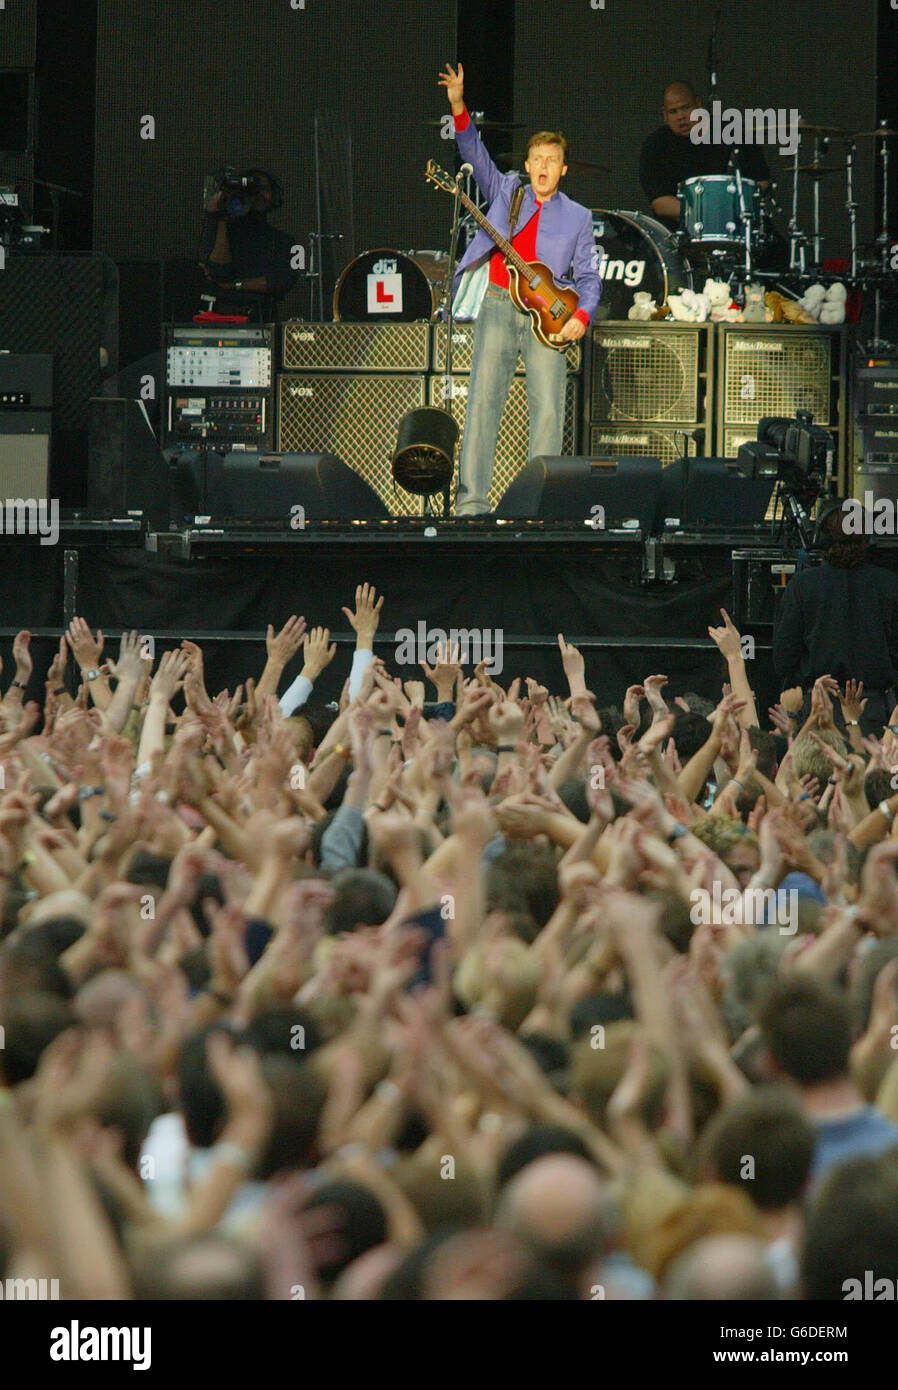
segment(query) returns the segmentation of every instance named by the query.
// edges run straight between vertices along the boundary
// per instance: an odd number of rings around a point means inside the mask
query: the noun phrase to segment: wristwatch
[[[98,678],[99,674],[99,670],[93,668],[84,671],[83,674],[85,679],[90,682]]]

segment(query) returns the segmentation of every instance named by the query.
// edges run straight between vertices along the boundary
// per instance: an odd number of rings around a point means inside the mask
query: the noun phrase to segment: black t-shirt
[[[281,299],[298,280],[298,272],[291,263],[294,239],[289,233],[269,225],[264,216],[251,211],[245,217],[228,221],[228,236],[232,259],[228,264],[208,264],[216,281],[228,282],[265,276],[269,287],[269,298]],[[216,239],[217,219],[206,215],[200,245],[199,260],[207,263]],[[224,291],[220,300],[220,307],[225,308],[230,298],[239,296],[239,292]]]
[[[640,159],[639,180],[649,203],[662,196],[678,196],[678,185],[687,179],[701,175],[726,174],[735,146],[694,143],[689,136],[679,136],[664,123],[643,142]],[[749,144],[739,150],[739,167],[744,176],[758,181],[769,181],[770,173],[762,148]],[[677,225],[676,220],[660,216],[661,221],[674,230]]]
[[[786,588],[774,630],[773,663],[784,687],[797,685],[807,688],[822,674],[830,674],[842,684],[848,678],[862,680],[868,691],[881,691],[896,685],[895,659],[898,655],[898,575],[868,562],[852,569],[841,569],[826,563],[797,572]]]

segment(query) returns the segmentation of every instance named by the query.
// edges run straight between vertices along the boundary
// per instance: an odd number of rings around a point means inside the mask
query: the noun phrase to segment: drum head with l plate
[[[597,322],[626,319],[637,292],[646,291],[659,306],[667,302],[668,295],[692,287],[692,270],[678,248],[675,236],[658,221],[639,212],[592,209],[594,239],[600,253],[599,267],[602,280],[602,292],[595,318]]]
[[[438,293],[425,271],[406,253],[382,248],[365,252],[350,263],[342,272],[334,290],[333,306],[334,320],[346,322],[412,322],[433,317],[438,300]]]

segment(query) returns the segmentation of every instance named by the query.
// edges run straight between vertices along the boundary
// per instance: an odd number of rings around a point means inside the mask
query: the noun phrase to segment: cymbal
[[[824,166],[818,163],[811,163],[797,166],[798,172],[810,173],[813,176],[819,176],[830,173],[834,173],[845,172],[846,166]]]
[[[611,167],[605,164],[569,159],[567,165],[569,172],[589,172],[612,173]],[[505,152],[496,156],[497,160],[506,162],[511,167],[517,166],[522,167],[527,155],[519,152]]]
[[[496,121],[473,115],[470,122],[479,128],[489,128],[509,130],[524,129],[524,123],[518,122]],[[425,126],[434,127],[442,127],[446,117],[427,118],[422,122]]]
[[[800,119],[797,126],[799,131],[827,136],[838,137],[849,137],[855,133],[845,128],[822,125]]]
[[[853,134],[854,138],[885,138],[898,135],[898,130],[892,129],[885,126],[881,126],[876,129],[871,131],[855,132]]]

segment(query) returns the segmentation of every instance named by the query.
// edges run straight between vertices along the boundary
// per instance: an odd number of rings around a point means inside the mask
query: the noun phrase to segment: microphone
[[[473,167],[471,163],[465,161],[461,166],[456,177],[460,178],[474,174],[473,173]]]

